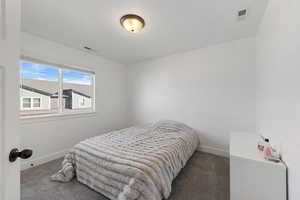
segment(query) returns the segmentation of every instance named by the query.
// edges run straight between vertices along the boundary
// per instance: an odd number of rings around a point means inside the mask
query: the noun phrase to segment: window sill
[[[71,113],[65,114],[67,113],[61,114],[48,114],[44,115],[28,116],[24,116],[20,117],[21,124],[28,124],[42,122],[55,121],[72,119],[77,118],[95,117],[97,113],[95,111],[92,111],[88,112],[81,112]]]

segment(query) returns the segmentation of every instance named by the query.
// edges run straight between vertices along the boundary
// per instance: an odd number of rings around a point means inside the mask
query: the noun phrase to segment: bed
[[[199,141],[199,137],[193,129],[182,123],[171,121],[158,121],[160,122],[145,125],[132,127],[112,132],[85,140],[74,146],[65,157],[62,164],[62,169],[51,177],[52,181],[66,182],[70,181],[76,176],[77,180],[112,200],[156,200],[167,199],[171,192],[171,186],[172,182],[198,147]]]

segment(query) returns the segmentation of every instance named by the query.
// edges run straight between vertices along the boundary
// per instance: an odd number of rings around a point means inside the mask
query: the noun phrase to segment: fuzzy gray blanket
[[[66,156],[62,164],[62,169],[51,177],[53,181],[68,182],[76,175],[78,181],[101,193],[112,200],[159,200],[168,198],[170,194],[172,181],[177,175],[197,148],[199,142],[199,138],[193,129],[181,123],[170,121],[161,121],[156,123],[143,126],[139,126],[112,132],[85,140],[74,146]]]

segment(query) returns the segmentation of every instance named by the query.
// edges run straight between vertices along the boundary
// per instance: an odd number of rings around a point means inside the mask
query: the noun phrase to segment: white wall
[[[255,131],[255,38],[250,38],[221,44],[184,53],[139,63],[129,66],[129,74],[130,86],[132,89],[129,109],[132,116],[131,124],[136,124],[156,121],[160,119],[169,119],[181,121],[199,130],[201,141],[201,145],[208,150],[215,150],[228,151],[229,135],[230,131]]]
[[[24,120],[21,121],[21,146],[26,147],[34,149],[34,154],[31,160],[37,163],[56,156],[61,156],[65,150],[71,147],[78,142],[83,139],[103,133],[108,130],[124,128],[127,127],[126,77],[125,73],[126,67],[120,64],[67,47],[60,44],[45,40],[23,32],[22,37],[22,53],[27,56],[54,63],[90,68],[96,72],[96,114],[77,117],[67,117]]]
[[[300,0],[269,0],[269,3],[265,15],[261,24],[257,39],[257,61],[258,83],[257,120],[258,128],[262,133],[270,135],[277,140],[282,140],[283,144],[282,147],[283,158],[287,163],[289,167],[290,200],[296,200],[300,199],[300,162],[299,158],[300,152],[300,94],[299,90],[300,84],[300,11],[299,13],[300,4]]]

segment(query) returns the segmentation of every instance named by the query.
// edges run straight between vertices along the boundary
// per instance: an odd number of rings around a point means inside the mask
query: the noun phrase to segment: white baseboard
[[[209,146],[208,146],[203,145],[199,146],[197,150],[200,151],[207,153],[208,153],[224,157],[229,157],[229,152],[223,149],[213,147]]]
[[[62,157],[68,152],[67,148],[66,150],[64,150],[57,152],[44,156],[40,157],[27,161],[22,162],[21,165],[21,170],[23,170],[31,168],[48,162]]]
[[[27,161],[22,162],[21,165],[21,170],[23,170],[31,168],[48,162],[62,157],[68,152],[68,149],[67,149],[65,150],[64,150],[57,152],[44,156],[40,157]],[[200,151],[216,155],[224,157],[229,157],[229,152],[225,150],[213,147],[202,145],[204,146],[199,146],[197,150]]]

